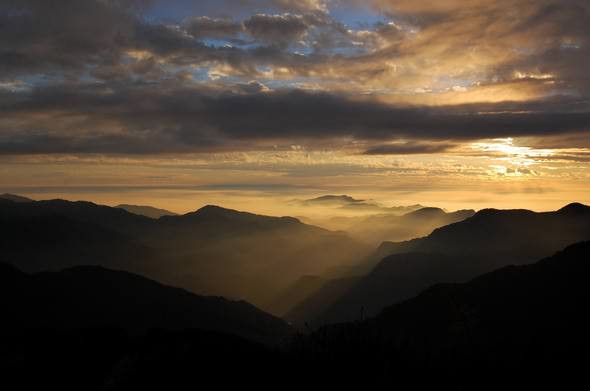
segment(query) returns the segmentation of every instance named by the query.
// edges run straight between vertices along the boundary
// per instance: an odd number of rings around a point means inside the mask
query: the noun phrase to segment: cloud
[[[267,91],[256,81],[232,91],[210,87],[189,87],[171,80],[169,85],[160,85],[158,89],[149,84],[115,89],[101,84],[45,87],[22,93],[0,92],[0,150],[3,154],[14,153],[86,152],[141,153],[185,152],[217,150],[269,149],[278,144],[303,144],[312,148],[323,143],[335,147],[346,145],[351,138],[371,143],[402,139],[409,140],[404,144],[398,143],[389,148],[379,147],[369,148],[368,153],[398,153],[439,152],[451,146],[448,140],[462,141],[511,136],[538,136],[590,131],[590,111],[587,106],[549,100],[525,103],[484,104],[443,107],[398,106],[381,103],[370,98],[363,99],[330,93],[283,89]]]
[[[447,151],[455,146],[454,144],[446,143],[436,143],[412,142],[403,142],[401,143],[397,143],[378,145],[370,148],[363,152],[364,154],[371,155],[398,155],[421,154],[426,154],[443,152]]]
[[[144,16],[152,2],[133,0],[65,0],[60,2],[0,0],[0,152],[4,154],[47,153],[155,153],[286,148],[296,144],[309,148],[335,148],[368,155],[442,153],[463,142],[482,138],[528,137],[575,147],[574,136],[587,141],[590,128],[590,86],[586,72],[590,67],[590,5],[586,0],[450,1],[403,0],[370,2],[385,20],[360,26],[347,25],[345,20],[337,20],[329,2],[280,0],[256,1],[197,2],[183,21],[172,22]],[[205,13],[217,8],[224,16]],[[302,85],[313,86],[314,90],[299,90]]]
[[[188,17],[183,23],[183,27],[186,32],[197,38],[236,38],[243,30],[242,24],[230,19],[224,19],[212,18],[205,16]]]
[[[289,14],[281,15],[277,15],[257,14],[244,21],[245,30],[254,38],[262,42],[274,44],[285,45],[298,40],[303,37],[309,27],[308,23],[302,16]]]

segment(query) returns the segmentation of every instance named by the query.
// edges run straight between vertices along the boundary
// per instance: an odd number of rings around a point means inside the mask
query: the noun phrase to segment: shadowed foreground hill
[[[416,297],[385,309],[378,317],[359,323],[350,323],[325,327],[310,337],[303,346],[315,359],[328,361],[340,374],[357,370],[364,378],[397,385],[405,377],[415,385],[425,382],[434,385],[452,384],[456,390],[478,383],[478,388],[491,388],[500,384],[516,388],[519,383],[504,383],[513,377],[518,378],[525,386],[542,385],[549,378],[560,386],[582,379],[589,361],[590,291],[587,286],[590,276],[590,242],[583,242],[569,247],[553,256],[531,265],[509,266],[481,276],[463,284],[440,284],[428,289]]]
[[[432,284],[443,282],[464,282],[478,275],[512,264],[525,264],[550,255],[572,243],[590,239],[590,207],[579,204],[571,204],[555,212],[536,213],[524,210],[484,210],[463,221],[437,229],[427,237],[399,243],[383,243],[358,271],[370,270],[361,280],[318,314],[317,308],[307,310],[300,305],[298,319],[307,321],[314,325],[359,319],[361,312],[365,316],[375,315],[386,306],[412,297]],[[307,301],[322,302],[321,298],[314,297]],[[322,294],[320,290],[315,296]]]
[[[315,293],[309,295],[291,308],[282,317],[292,323],[293,325],[301,329],[307,329],[307,327],[315,327],[323,321],[320,318],[328,308],[330,308],[344,296],[349,291],[361,281],[362,277],[344,277],[326,281]],[[359,312],[350,315],[357,320],[361,315],[359,305]]]
[[[243,301],[237,302],[218,297],[205,297],[196,295],[181,289],[170,287],[130,273],[110,270],[94,266],[80,266],[58,272],[49,272],[26,274],[7,264],[0,264],[0,298],[3,317],[2,328],[15,330],[31,328],[73,329],[84,328],[120,328],[135,333],[140,333],[153,328],[159,328],[171,330],[196,329],[220,331],[267,343],[277,343],[290,334],[290,327],[281,320],[263,312]]]
[[[235,336],[217,332],[197,330],[172,331],[156,330],[144,335],[130,336],[122,330],[109,328],[56,330],[23,328],[10,333],[0,333],[0,367],[4,387],[16,381],[19,389],[46,388],[68,390],[190,389],[208,384],[263,388],[323,386],[327,388],[352,386],[364,389],[380,386],[408,389],[466,390],[471,389],[576,389],[585,387],[590,345],[589,326],[590,292],[587,287],[590,276],[590,241],[573,246],[533,265],[507,267],[481,276],[467,283],[436,285],[414,298],[388,308],[377,317],[359,322],[327,326],[308,336],[299,336],[283,351],[274,350]],[[9,314],[16,297],[32,301],[25,290],[11,296],[2,291],[3,310]],[[36,277],[24,275],[13,268],[2,268],[9,281]],[[27,309],[51,320],[50,311],[34,306]],[[76,307],[73,311],[86,318],[87,309]],[[114,310],[95,305],[95,310],[110,314]],[[3,317],[2,327],[6,327],[11,318]]]
[[[122,209],[98,205],[92,203],[53,200],[24,203],[6,201],[0,204],[0,257],[26,271],[54,270],[79,264],[91,264],[138,273],[168,284],[185,288],[197,293],[245,299],[264,309],[274,311],[275,297],[304,275],[322,275],[337,267],[350,267],[368,254],[367,247],[351,239],[347,235],[304,224],[293,218],[263,216],[211,206],[180,216],[165,216],[155,219],[130,213]]]
[[[481,265],[476,258],[463,258],[431,253],[405,253],[392,255],[383,259],[368,275],[357,279],[357,282],[345,291],[320,313],[315,313],[316,317],[311,317],[315,314],[307,312],[298,316],[308,315],[306,321],[311,321],[314,326],[328,323],[358,320],[362,316],[366,317],[376,315],[389,305],[412,297],[428,287],[439,282],[462,282],[489,270],[487,265]]]

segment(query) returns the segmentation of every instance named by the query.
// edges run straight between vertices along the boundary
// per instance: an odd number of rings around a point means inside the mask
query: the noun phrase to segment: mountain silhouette
[[[520,389],[530,387],[572,387],[585,379],[590,339],[588,335],[590,295],[587,285],[590,274],[590,241],[572,245],[550,257],[529,265],[508,266],[480,276],[466,283],[435,285],[413,298],[387,308],[378,316],[364,321],[325,326],[306,339],[300,348],[308,353],[307,359],[324,365],[326,376],[339,376],[347,379],[361,378],[368,384],[374,383],[465,389],[479,383],[478,388],[495,389],[501,386]]]
[[[176,213],[163,209],[156,208],[151,206],[140,205],[120,204],[114,207],[116,208],[120,208],[125,210],[131,213],[148,217],[155,219],[157,219],[163,216],[172,216],[176,215]]]
[[[5,260],[28,272],[51,270],[77,265],[100,265],[119,270],[126,270],[201,294],[244,299],[266,310],[272,310],[272,305],[278,296],[299,278],[305,275],[322,275],[337,267],[354,265],[368,253],[368,248],[344,234],[304,224],[293,218],[263,216],[212,206],[206,206],[194,212],[178,216],[164,216],[156,220],[120,209],[79,201],[50,200],[25,203],[6,202],[0,204],[0,243],[3,247],[0,253]]]
[[[360,199],[355,199],[354,197],[346,195],[324,195],[321,196],[301,201],[302,204],[307,205],[322,205],[341,206],[351,204],[363,203],[366,200]]]
[[[307,275],[300,278],[287,289],[277,296],[273,303],[269,306],[272,308],[273,312],[281,316],[285,315],[293,306],[303,301],[314,294],[323,287],[328,280],[324,278],[316,276],[307,276]]]
[[[534,212],[527,210],[508,210],[486,209],[480,211],[471,217],[463,221],[436,229],[428,237],[392,244],[390,248],[391,253],[398,253],[415,251],[430,252],[438,252],[451,255],[501,256],[511,258],[518,263],[526,263],[542,257],[547,256],[572,243],[588,239],[590,234],[590,207],[577,203],[573,203],[557,211],[551,212]]]
[[[324,323],[322,318],[325,312],[337,302],[361,280],[361,277],[344,277],[325,281],[322,286],[313,293],[308,294],[305,298],[295,303],[287,312],[283,314],[283,318],[287,320],[300,329],[305,329],[308,327],[316,327]],[[360,311],[354,314],[354,319],[359,319]]]
[[[231,301],[223,298],[199,296],[184,290],[164,285],[131,273],[111,270],[95,266],[79,266],[58,272],[46,272],[27,274],[8,264],[0,264],[0,285],[3,314],[2,328],[15,330],[33,327],[70,330],[84,328],[120,328],[135,333],[143,333],[151,329],[163,329],[172,330],[195,329],[219,331],[270,344],[277,343],[290,334],[290,327],[278,318],[272,316],[243,301]]]
[[[351,235],[369,243],[377,244],[389,240],[394,240],[398,241],[411,239],[429,234],[436,228],[460,221],[475,215],[475,211],[471,210],[461,210],[448,213],[439,208],[425,207],[399,216],[392,214],[379,214],[370,216],[352,225],[346,229]]]
[[[319,315],[314,311],[308,314],[300,313],[299,317],[314,325],[358,319],[361,310],[365,316],[375,315],[386,306],[406,299],[415,295],[432,284],[443,282],[458,283],[507,265],[532,263],[535,259],[547,256],[572,243],[590,239],[590,207],[579,204],[571,204],[557,211],[538,213],[525,210],[502,210],[486,209],[465,220],[439,228],[427,237],[398,243],[384,243],[353,272],[360,273],[370,270],[357,284],[345,292]]]
[[[361,315],[365,317],[377,315],[384,308],[394,303],[411,298],[430,286],[440,282],[461,282],[469,279],[488,270],[489,265],[479,263],[477,258],[470,258],[431,253],[403,253],[389,256],[380,261],[378,265],[367,275],[357,280],[358,282],[345,291],[318,315],[316,311],[316,318],[311,318],[311,314],[307,315],[307,320],[316,325],[337,322],[358,320]]]
[[[5,194],[0,194],[0,202],[6,201],[17,202],[33,202],[33,200],[29,198],[23,196],[7,193],[3,193]]]

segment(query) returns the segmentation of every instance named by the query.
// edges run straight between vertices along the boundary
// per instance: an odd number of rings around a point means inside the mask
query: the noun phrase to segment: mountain
[[[307,321],[315,326],[327,323],[358,320],[362,317],[374,316],[386,307],[394,303],[411,298],[430,286],[440,282],[461,282],[469,279],[488,270],[488,265],[479,263],[477,258],[470,258],[431,253],[404,253],[391,255],[381,260],[375,268],[365,276],[358,278],[356,283],[343,292],[319,313],[316,311],[299,315],[307,317]]]
[[[330,210],[341,216],[334,216],[337,217],[346,217],[349,226],[359,221],[359,218],[365,217],[369,214],[379,214],[400,215],[414,211],[424,207],[418,204],[414,205],[387,207],[380,204],[372,200],[357,199],[348,195],[324,195],[319,197],[303,200],[298,200],[296,203],[302,206],[313,207],[318,207]],[[322,225],[334,229],[343,229],[339,227],[334,228],[330,223],[331,217],[320,219]],[[342,216],[343,212],[348,216]]]
[[[315,198],[307,199],[300,202],[304,205],[309,205],[340,206],[351,204],[362,203],[366,200],[356,199],[350,196],[346,195],[324,195]]]
[[[316,327],[321,324],[318,320],[324,313],[328,309],[361,280],[361,277],[345,277],[325,281],[323,285],[314,293],[312,293],[291,307],[287,312],[283,314],[283,318],[290,322],[299,329],[310,327]]]
[[[218,297],[199,296],[181,289],[170,287],[131,273],[111,270],[95,266],[79,266],[58,272],[24,273],[8,264],[0,264],[0,285],[3,314],[2,328],[17,330],[30,327],[60,329],[99,328],[115,327],[138,333],[156,328],[171,330],[196,329],[220,331],[267,343],[276,343],[290,334],[290,328],[281,320],[265,313],[243,301],[237,302]]]
[[[476,211],[470,210],[461,210],[449,213],[439,208],[426,207],[398,216],[394,214],[380,214],[370,216],[344,229],[352,235],[368,243],[378,244],[384,241],[401,241],[423,236],[431,233],[434,229],[466,219],[474,215]]]
[[[386,308],[379,316],[364,321],[324,327],[305,340],[299,348],[308,354],[302,356],[324,367],[325,375],[364,379],[368,383],[374,382],[401,385],[408,383],[419,388],[426,385],[464,390],[478,383],[478,388],[495,389],[501,386],[518,389],[533,387],[569,387],[584,379],[588,360],[590,318],[586,315],[590,304],[588,284],[590,277],[590,242],[582,242],[568,247],[552,256],[530,265],[508,266],[480,276],[466,283],[434,285],[414,298]]]
[[[334,268],[344,265],[354,266],[370,249],[341,232],[333,232],[304,224],[294,218],[261,216],[212,206],[207,206],[184,216],[164,217],[158,220],[157,236],[146,236],[147,241],[155,242],[167,252],[177,254],[177,262],[183,265],[184,275],[175,280],[175,284],[204,293],[244,298],[266,310],[273,311],[273,304],[277,297],[304,275],[324,276]],[[196,288],[192,282],[195,277],[205,276]]]
[[[462,210],[448,213],[439,208],[427,207],[420,205],[386,207],[368,202],[356,202],[337,207],[338,211],[333,211],[336,215],[328,217],[303,218],[306,222],[333,230],[346,231],[354,237],[372,245],[376,245],[386,240],[394,240],[399,241],[424,236],[432,232],[435,228],[470,217],[476,212],[472,210]]]
[[[308,322],[314,325],[358,319],[362,310],[365,316],[375,315],[386,306],[406,299],[415,295],[432,284],[444,282],[455,283],[464,282],[471,278],[507,265],[532,263],[535,259],[547,256],[572,243],[590,239],[590,207],[579,204],[571,204],[557,211],[539,213],[523,210],[498,210],[486,209],[462,221],[436,229],[427,237],[397,243],[385,242],[358,267],[351,270],[351,274],[365,274],[359,283],[343,294],[319,315],[315,312],[299,314]]]
[[[163,216],[173,216],[178,214],[164,209],[161,209],[149,206],[139,205],[120,204],[114,207],[123,209],[131,213],[148,217],[155,219],[157,219]]]
[[[295,305],[301,302],[321,289],[328,280],[324,278],[316,276],[310,276],[306,275],[301,277],[274,299],[270,306],[272,313],[278,314],[282,316]]]
[[[33,202],[33,200],[23,196],[7,193],[3,193],[5,194],[0,194],[0,202],[3,201],[22,202]]]
[[[486,209],[480,211],[468,219],[436,229],[427,237],[389,245],[391,253],[417,252],[435,252],[450,255],[483,256],[487,258],[493,257],[506,260],[498,263],[510,262],[527,263],[549,255],[570,244],[590,238],[590,207],[577,203],[573,203],[553,212],[534,212],[527,210],[508,210]]]
[[[57,269],[77,265],[100,265],[115,269],[129,271],[201,294],[245,299],[264,309],[269,309],[276,298],[299,278],[305,275],[322,275],[337,266],[353,266],[369,252],[367,247],[351,239],[347,235],[304,224],[293,218],[263,216],[212,206],[206,206],[194,212],[179,216],[164,216],[156,220],[120,209],[79,201],[50,200],[27,203],[0,203],[0,256],[28,272]]]

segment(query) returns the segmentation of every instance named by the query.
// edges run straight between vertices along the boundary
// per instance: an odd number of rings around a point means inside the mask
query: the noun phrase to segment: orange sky
[[[108,204],[126,203],[149,204],[183,213],[210,203],[268,214],[306,214],[291,201],[326,194],[348,194],[389,206],[419,203],[447,208],[519,207],[540,210],[556,209],[572,201],[590,203],[590,84],[586,73],[590,66],[590,4],[584,0],[447,1],[421,0],[319,0],[189,1],[111,2],[80,0],[74,8],[38,0],[0,5],[5,30],[0,39],[5,55],[0,61],[0,189],[40,198],[86,199]]]

